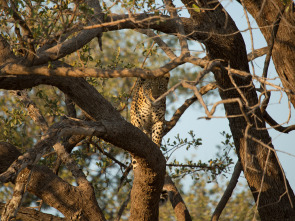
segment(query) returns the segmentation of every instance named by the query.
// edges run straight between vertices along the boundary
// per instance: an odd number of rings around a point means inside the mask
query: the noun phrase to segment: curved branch
[[[156,220],[158,217],[158,206],[160,195],[164,181],[165,169],[165,159],[160,150],[146,135],[137,128],[133,126],[122,118],[119,112],[117,112],[113,106],[99,94],[95,88],[87,83],[85,79],[81,78],[59,77],[33,76],[15,76],[12,81],[11,77],[3,77],[0,81],[0,88],[23,88],[30,87],[42,84],[48,84],[57,87],[71,98],[75,104],[81,108],[87,117],[103,124],[107,131],[102,137],[105,141],[109,142],[131,153],[137,161],[138,166],[134,173],[134,179],[131,197],[132,201],[131,210],[131,216],[133,220],[140,220],[148,216],[150,220]],[[49,139],[50,142],[41,141],[37,144],[40,148],[40,152],[44,151],[47,147],[56,143]],[[12,170],[13,174],[18,171]],[[146,173],[146,177],[141,175]],[[147,207],[144,205],[152,205]],[[36,152],[31,153],[36,155]]]
[[[33,168],[29,167],[23,170],[18,178],[24,177],[31,173],[31,178],[27,185],[27,190],[31,193],[37,196],[43,200],[49,205],[56,208],[61,212],[69,219],[75,214],[83,211],[83,215],[85,219],[80,220],[104,220],[103,215],[98,206],[95,198],[91,196],[91,190],[81,187],[76,187],[70,185],[59,177],[54,174],[49,168],[45,166],[35,165]],[[10,161],[16,160],[20,153],[18,152],[16,147],[8,143],[0,142],[0,173],[6,170],[10,165],[6,164],[7,159],[11,159]],[[22,207],[19,211],[22,212]],[[35,213],[39,214],[36,210]]]
[[[182,106],[177,109],[171,119],[171,120],[166,122],[166,126],[165,129],[164,134],[167,134],[176,124],[182,115],[190,105],[194,103],[194,102],[198,100],[198,99],[195,95],[185,101],[182,105]],[[200,94],[203,95],[204,95],[210,91],[210,90],[214,90],[217,86],[216,83],[211,83],[207,85],[202,87],[200,90]]]
[[[251,61],[266,54],[267,54],[268,50],[269,50],[268,47],[264,47],[259,49],[254,50],[253,54],[251,51],[247,56],[248,61]]]
[[[284,133],[289,133],[291,131],[295,130],[295,125],[291,125],[287,127],[284,127],[282,126],[278,123],[269,115],[267,111],[265,111],[261,114],[263,114],[263,117],[266,122],[273,128],[278,131]]]

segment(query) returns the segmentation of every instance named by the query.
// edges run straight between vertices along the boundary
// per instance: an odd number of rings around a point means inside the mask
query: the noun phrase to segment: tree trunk
[[[295,107],[295,39],[295,20],[294,3],[291,1],[287,4],[280,0],[267,1],[263,0],[243,0],[244,4],[246,8],[256,21],[269,46],[270,44],[273,26],[280,14],[281,18],[273,49],[272,54],[273,61],[277,72],[285,89],[287,89],[287,94],[293,105]]]
[[[219,86],[219,92],[222,100],[238,98],[243,104],[243,111],[247,113],[248,121],[242,116],[241,108],[237,102],[228,103],[224,105],[227,116],[237,116],[235,117],[229,117],[229,123],[239,158],[242,164],[243,170],[249,186],[256,202],[261,220],[286,220],[295,219],[295,211],[293,207],[295,200],[294,194],[289,184],[284,175],[272,146],[270,136],[265,128],[265,124],[258,106],[258,101],[256,92],[250,78],[233,77],[235,83],[240,89],[241,93],[236,90],[229,77],[228,71],[214,71],[215,78]],[[186,7],[190,8],[189,12],[194,21],[196,32],[205,33],[212,30],[206,37],[196,34],[192,36],[197,40],[201,40],[205,45],[209,53],[208,55],[211,60],[216,59],[222,59],[225,65],[230,65],[230,67],[244,71],[249,72],[248,62],[245,45],[242,36],[239,32],[234,22],[220,4],[215,10],[195,11],[193,5],[196,1],[182,0]],[[206,4],[206,1],[200,1],[204,3],[198,7],[203,8],[214,8],[217,4]],[[241,92],[247,101],[243,100]]]

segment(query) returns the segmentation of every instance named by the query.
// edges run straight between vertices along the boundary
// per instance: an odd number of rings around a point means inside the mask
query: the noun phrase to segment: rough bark
[[[34,209],[32,209],[21,207],[16,217],[17,220],[34,221],[41,221],[39,220],[46,221],[63,221],[66,219],[58,217],[48,214],[40,212]],[[4,203],[0,203],[0,213],[2,213],[2,211],[5,205]]]
[[[164,187],[167,192],[168,190],[169,199],[174,210],[177,220],[178,221],[191,221],[192,219],[188,210],[181,196],[174,183],[168,174],[165,177],[165,183]]]
[[[229,118],[229,123],[240,160],[242,164],[245,175],[258,207],[259,214],[262,220],[279,220],[294,219],[295,213],[293,207],[295,200],[294,194],[288,182],[284,177],[284,173],[272,149],[271,139],[268,133],[265,129],[265,123],[260,112],[257,108],[258,101],[256,92],[250,78],[238,78],[234,77],[235,84],[240,88],[247,101],[247,110],[250,114],[248,125],[244,117],[239,117]],[[188,38],[202,42],[208,51],[208,58],[213,59],[221,59],[225,65],[242,71],[249,72],[247,57],[244,41],[235,24],[220,4],[215,10],[203,10],[196,12],[193,6],[197,2],[188,0],[182,1],[189,10],[191,18],[181,18],[185,28],[185,32]],[[131,21],[120,23],[120,28],[116,25],[105,27],[104,31],[111,30],[117,30],[121,28],[151,28],[166,33],[175,34],[176,30],[173,19],[169,20],[162,17],[162,22],[155,23],[155,19],[147,19],[152,17],[143,13],[134,17],[142,22],[136,24]],[[219,92],[222,99],[224,100],[237,98],[244,102],[240,94],[234,87],[227,72],[223,70],[213,70],[215,77],[220,89]],[[224,105],[227,116],[233,116],[240,115],[241,111],[239,105],[235,103],[229,103]],[[205,1],[198,1],[201,2],[200,8],[214,8],[217,3],[212,3],[208,6]],[[117,15],[112,18],[119,19],[125,18],[121,15]],[[281,48],[281,53],[288,49]],[[277,14],[269,14],[275,18]],[[290,72],[294,70],[288,65]],[[290,59],[290,63],[294,62],[294,59]],[[280,28],[277,32],[279,36]],[[284,64],[279,66],[283,68]]]
[[[233,79],[242,92],[248,103],[246,109],[250,123],[243,117],[236,117],[228,118],[230,127],[234,140],[238,155],[242,164],[244,173],[255,200],[258,205],[259,214],[262,220],[283,220],[295,218],[295,211],[293,207],[295,200],[294,194],[288,182],[285,178],[281,167],[272,149],[271,139],[267,131],[259,109],[255,108],[258,103],[257,95],[254,87],[251,82],[251,78],[245,79],[236,77]],[[220,4],[215,10],[208,10],[198,13],[192,9],[189,12],[198,31],[211,31],[207,38],[199,38],[203,36],[194,35],[205,44],[208,51],[208,55],[210,59],[222,59],[225,65],[230,64],[231,67],[248,72],[249,70],[245,45],[243,39],[231,17],[227,14]],[[220,95],[223,100],[238,98],[245,103],[240,93],[235,88],[231,81],[227,72],[222,71],[213,71],[216,80],[219,86],[219,91]],[[224,105],[227,116],[236,116],[241,114],[240,106],[236,103],[229,103]],[[188,8],[193,8],[194,1],[184,0],[182,1]],[[216,4],[207,5],[205,1],[200,7],[213,8]],[[268,145],[269,149],[264,146]]]
[[[258,104],[257,95],[251,82],[251,78],[241,78],[233,77],[236,85],[240,88],[240,93],[233,85],[227,71],[221,70],[214,70],[214,75],[218,84],[220,95],[223,100],[239,98],[243,103],[245,111],[249,113],[247,121],[244,117],[237,116],[228,119],[240,160],[242,164],[244,173],[257,204],[259,213],[262,220],[290,220],[295,218],[295,212],[291,205],[295,204],[295,197],[285,177],[277,159],[272,149],[271,138],[265,129],[265,124],[257,104]],[[160,193],[163,182],[164,171],[162,171],[164,160],[155,147],[144,134],[123,120],[110,104],[92,87],[84,80],[79,78],[59,77],[55,76],[49,77],[32,75],[30,76],[18,76],[12,77],[2,76],[0,80],[0,88],[12,90],[24,89],[42,84],[48,84],[58,87],[64,92],[91,118],[98,121],[107,120],[114,123],[107,123],[109,130],[104,139],[132,153],[140,166],[135,171],[134,187],[132,191],[132,219],[137,220],[141,219],[152,220],[157,219],[157,198]],[[242,71],[249,72],[246,50],[242,37],[231,18],[220,5],[214,10],[201,10],[197,12],[193,10],[195,1],[183,0],[191,15],[191,18],[181,18],[188,38],[199,41],[205,44],[210,59],[221,59],[225,65]],[[274,50],[279,46],[277,53],[282,53],[274,62],[281,78],[285,77],[291,84],[294,79],[290,73],[294,69],[292,55],[289,51],[294,49],[293,44],[289,45],[292,32],[284,33],[280,26],[277,37],[281,37],[283,46],[274,45]],[[173,19],[160,22],[156,18],[143,23],[135,24],[131,20],[106,28],[102,31],[115,30],[126,28],[152,28],[170,34],[175,34],[177,30]],[[224,105],[227,116],[241,115],[240,106],[235,103],[229,103]],[[1,50],[0,63],[2,64],[12,57],[9,51]],[[269,16],[268,20],[275,18],[279,9],[275,12],[267,7],[265,14]],[[247,8],[252,13],[249,4],[259,8],[259,4],[266,1],[258,1],[257,6],[255,1],[244,1]],[[135,15],[133,20],[149,18],[147,14]],[[207,5],[201,0],[201,7],[212,8],[216,6],[215,4]],[[289,54],[287,58],[281,59],[284,53]],[[283,38],[289,33],[287,40]],[[117,18],[129,17],[125,15]],[[288,88],[287,82],[283,83]],[[122,129],[117,131],[118,127]]]
[[[95,219],[100,220],[105,220],[99,215],[101,212],[96,210],[96,200],[93,205],[90,201],[90,198],[85,198],[85,194],[89,191],[83,191],[81,188],[72,186],[67,183],[53,173],[48,167],[42,166],[34,166],[33,168],[31,167],[27,168],[20,173],[19,177],[23,176],[31,171],[32,171],[31,178],[27,186],[27,190],[33,194],[34,194],[42,199],[49,205],[56,208],[68,218],[73,217],[75,213],[79,212],[83,212],[83,220]],[[4,172],[10,165],[14,161],[21,155],[15,146],[5,142],[0,142],[0,169],[1,167],[0,173]],[[42,219],[43,215],[39,213],[31,211],[31,212],[21,208],[20,213],[17,217],[19,217],[26,220],[38,220]],[[50,217],[46,217],[44,214],[44,220],[54,220],[54,216]],[[10,163],[10,164],[7,164],[7,158]],[[55,220],[58,220],[57,216]]]
[[[267,43],[270,44],[273,26],[279,14],[281,16],[281,20],[279,24],[279,28],[276,37],[272,54],[273,61],[277,72],[285,89],[286,89],[290,99],[295,108],[295,76],[294,72],[295,68],[295,28],[294,30],[295,22],[295,15],[294,4],[291,0],[287,5],[285,1],[275,0],[270,1],[258,0],[243,0],[244,4],[246,8],[256,21],[261,31],[265,38]]]

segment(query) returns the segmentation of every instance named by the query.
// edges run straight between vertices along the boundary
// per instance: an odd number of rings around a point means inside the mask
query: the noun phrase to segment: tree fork
[[[249,104],[248,111],[254,108],[254,115],[248,115],[252,125],[248,125],[243,117],[228,118],[230,127],[232,133],[239,158],[242,164],[244,173],[255,200],[258,207],[259,214],[262,220],[282,220],[295,218],[295,211],[293,206],[295,202],[295,196],[288,182],[285,178],[283,172],[275,155],[270,136],[267,131],[260,110],[254,107],[258,104],[257,94],[250,78],[245,79],[233,77],[235,83],[240,89]],[[220,59],[229,64],[233,68],[248,72],[249,70],[245,45],[242,36],[239,32],[234,22],[229,15],[224,13],[225,9],[218,3],[208,5],[205,0],[200,2],[204,3],[198,7],[215,8],[215,10],[205,10],[198,13],[192,9],[194,1],[186,0],[182,0],[186,7],[189,8],[189,12],[196,25],[196,30],[208,30],[208,27],[216,27],[207,39],[195,39],[202,40],[208,50],[210,59]],[[243,101],[241,95],[234,87],[226,71],[222,70],[214,70],[213,72],[219,88],[220,97],[224,100],[234,98],[239,98]],[[236,103],[224,104],[227,116],[239,115],[241,113],[239,108]],[[255,138],[263,143],[268,145],[270,149],[250,138]]]

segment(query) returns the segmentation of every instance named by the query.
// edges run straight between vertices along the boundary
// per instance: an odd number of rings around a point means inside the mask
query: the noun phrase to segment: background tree
[[[157,220],[159,216],[158,203],[164,181],[166,157],[177,148],[199,146],[201,141],[191,131],[188,138],[176,137],[176,141],[167,141],[161,151],[146,135],[129,123],[128,101],[134,80],[130,77],[155,78],[171,71],[170,89],[166,95],[170,102],[176,98],[168,94],[176,90],[182,101],[181,107],[173,106],[176,110],[171,119],[166,122],[166,133],[173,128],[181,116],[192,103],[199,101],[208,119],[213,118],[216,106],[223,104],[228,118],[238,160],[234,174],[219,204],[211,199],[222,191],[216,188],[207,195],[203,180],[194,182],[188,194],[181,197],[181,184],[177,189],[172,185],[168,192],[177,220],[191,220],[189,213],[202,219],[209,219],[213,207],[217,206],[212,219],[218,219],[242,170],[254,199],[261,220],[294,220],[294,194],[285,176],[272,145],[265,122],[282,132],[290,132],[295,126],[285,128],[274,121],[266,111],[271,92],[274,88],[286,92],[292,103],[294,91],[292,84],[294,65],[292,57],[294,53],[294,3],[290,1],[240,1],[244,8],[250,12],[256,20],[268,43],[268,48],[254,51],[247,57],[244,41],[233,20],[218,1],[198,1],[182,0],[182,7],[176,8],[171,0],[167,0],[160,4],[149,1],[105,1],[88,0],[84,1],[1,1],[0,86],[2,95],[1,130],[0,156],[1,168],[0,182],[4,184],[3,189],[13,192],[12,196],[3,194],[6,203],[1,219],[8,220],[16,214],[21,204],[33,206],[38,197],[48,205],[57,209],[68,219],[91,220],[119,219],[140,220]],[[221,173],[227,170],[233,159],[225,150],[221,155],[207,162],[194,162],[189,159],[181,165],[177,160],[167,166],[175,169],[172,178],[192,174],[198,179],[200,171],[205,171],[213,180]],[[250,201],[240,202],[241,197],[248,196],[244,191],[235,195],[238,207],[228,204],[232,211],[236,211],[244,221],[255,215],[255,210],[246,214],[237,208],[249,208],[253,206]],[[248,62],[266,53],[265,65],[261,74],[250,74]],[[201,96],[218,87],[221,99],[210,110]],[[284,87],[273,84],[267,75],[271,55]],[[189,50],[190,41],[199,41],[206,50],[206,57],[199,59],[198,54]],[[18,214],[24,219],[51,219],[51,216],[35,212],[26,215],[26,210],[22,208]],[[128,175],[128,165],[131,156],[138,162],[137,169]],[[177,16],[185,9],[189,12],[190,18]],[[226,135],[225,146],[230,145],[230,136]],[[224,219],[233,219],[226,209]],[[204,212],[198,214],[199,202]],[[32,194],[24,198],[26,190]],[[209,71],[213,73],[212,77],[208,76]],[[185,205],[182,198],[189,204]]]

